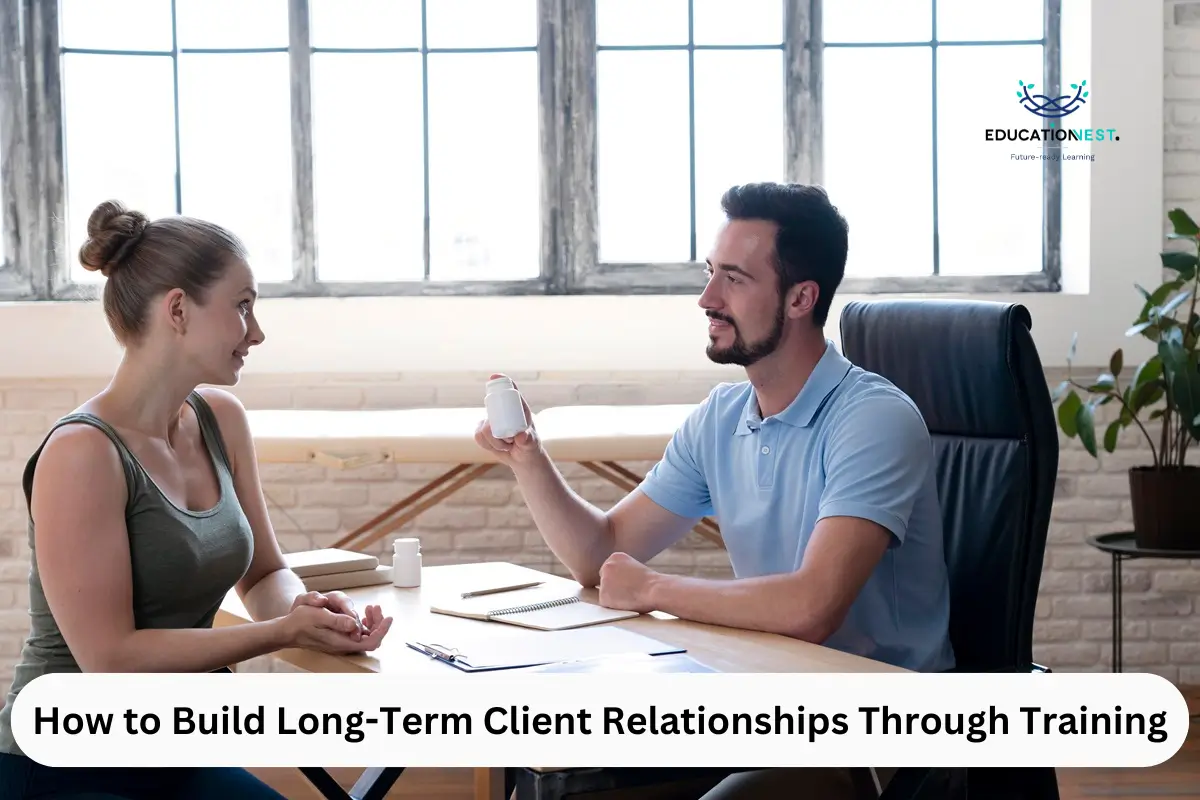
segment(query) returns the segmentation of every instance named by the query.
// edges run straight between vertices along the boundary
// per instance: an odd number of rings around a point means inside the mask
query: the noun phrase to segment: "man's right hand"
[[[513,438],[501,439],[493,436],[490,425],[485,417],[476,428],[475,440],[480,446],[496,455],[498,461],[512,467],[530,462],[541,453],[541,444],[532,421],[533,415],[527,403],[522,397],[522,405],[528,427]],[[492,374],[490,378],[508,377],[501,374]],[[514,388],[519,389],[514,380]]]

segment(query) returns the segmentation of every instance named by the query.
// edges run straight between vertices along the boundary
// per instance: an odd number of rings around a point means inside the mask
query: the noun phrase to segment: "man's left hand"
[[[602,606],[615,609],[636,611],[642,613],[653,611],[654,607],[650,600],[651,587],[659,574],[627,554],[618,552],[611,555],[600,568],[599,601]]]

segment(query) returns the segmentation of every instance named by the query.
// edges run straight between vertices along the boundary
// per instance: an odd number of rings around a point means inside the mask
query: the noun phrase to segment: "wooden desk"
[[[337,541],[333,546],[348,549],[361,549],[388,535],[482,475],[499,462],[474,441],[476,427],[487,415],[481,408],[432,408],[397,410],[254,410],[247,412],[258,459],[264,463],[316,464],[337,469],[352,469],[380,463],[442,463],[454,466]],[[533,421],[547,454],[557,463],[576,463],[625,490],[632,491],[643,477],[619,464],[623,461],[658,461],[671,437],[696,406],[692,405],[598,406],[551,407],[535,414]],[[704,519],[696,527],[697,533],[723,547],[716,521]]]
[[[398,589],[389,585],[351,589],[346,592],[360,608],[370,604],[380,604],[385,615],[394,617],[393,627],[380,649],[369,655],[337,656],[302,650],[286,650],[275,654],[283,661],[308,672],[371,672],[406,675],[433,674],[471,680],[471,675],[434,660],[406,646],[405,642],[435,632],[447,640],[460,632],[468,635],[483,632],[490,636],[528,637],[538,632],[504,624],[478,621],[430,613],[428,607],[439,597],[456,596],[463,591],[516,577],[556,584],[595,602],[596,592],[567,579],[517,565],[496,562],[432,567],[423,570],[423,586],[415,589]],[[906,672],[896,667],[783,636],[699,624],[656,613],[613,624],[688,650],[688,655],[720,671],[758,673],[797,672]],[[504,783],[502,770],[481,769],[476,772],[476,800],[501,800]],[[219,611],[215,624],[220,626],[246,623],[250,619],[237,594],[231,591]]]

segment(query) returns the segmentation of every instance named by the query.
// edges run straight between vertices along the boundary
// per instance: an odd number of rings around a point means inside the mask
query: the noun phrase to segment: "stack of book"
[[[377,556],[333,548],[326,548],[285,554],[285,562],[301,579],[308,591],[322,592],[385,584],[391,582],[391,565],[380,565]]]

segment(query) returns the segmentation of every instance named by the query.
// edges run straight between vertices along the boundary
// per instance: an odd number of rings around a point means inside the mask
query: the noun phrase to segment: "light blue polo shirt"
[[[948,635],[949,591],[931,437],[919,411],[909,397],[885,379],[851,364],[827,341],[826,351],[800,393],[784,411],[763,420],[749,382],[719,384],[675,432],[660,462],[653,467],[639,488],[663,508],[684,517],[715,516],[738,579],[798,570],[816,523],[826,516],[854,516],[874,521],[892,532],[892,543],[853,604],[842,626],[823,645],[917,671],[939,671],[955,666]]]

